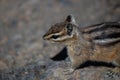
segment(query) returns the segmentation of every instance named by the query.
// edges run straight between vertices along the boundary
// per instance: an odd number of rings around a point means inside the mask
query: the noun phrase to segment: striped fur
[[[120,46],[120,23],[118,22],[106,22],[90,26],[82,28],[78,28],[78,25],[75,24],[75,20],[72,16],[68,16],[65,22],[58,23],[52,26],[48,31],[43,37],[44,40],[50,40],[48,41],[59,43],[65,45],[67,47],[68,55],[71,61],[71,67],[72,71],[76,70],[79,66],[85,62],[91,60],[89,61],[107,62],[110,63],[108,62],[114,63],[118,71],[116,71],[112,70],[116,73],[116,72],[120,72],[120,48],[119,50]],[[71,25],[68,25],[69,24]]]
[[[91,41],[96,44],[102,45],[106,45],[113,44],[120,42],[120,23],[118,22],[106,22],[104,23],[103,23],[91,26],[86,27],[82,29],[81,30],[81,31],[83,35],[83,37],[84,35],[86,39],[87,37],[87,40]]]

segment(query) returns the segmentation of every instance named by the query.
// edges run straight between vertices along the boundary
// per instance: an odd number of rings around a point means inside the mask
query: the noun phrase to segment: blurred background
[[[88,26],[94,24],[107,21],[119,21],[120,19],[120,0],[0,0],[0,70],[13,68],[25,66],[33,63],[42,64],[46,62],[50,57],[52,57],[61,51],[63,47],[62,45],[58,45],[52,44],[42,39],[43,34],[54,24],[57,22],[61,22],[65,19],[67,15],[72,14],[75,16],[76,20],[80,27]]]

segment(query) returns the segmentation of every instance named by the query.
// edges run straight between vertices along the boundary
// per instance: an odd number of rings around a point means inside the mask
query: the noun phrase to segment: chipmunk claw
[[[114,80],[116,76],[117,77],[120,78],[120,73],[113,72],[112,70],[108,70],[105,74],[105,78],[109,80]]]

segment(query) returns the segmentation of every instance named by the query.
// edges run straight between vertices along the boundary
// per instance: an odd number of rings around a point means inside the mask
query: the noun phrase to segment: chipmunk
[[[79,27],[76,23],[75,19],[73,15],[68,15],[66,19],[63,22],[57,23],[51,27],[48,31],[43,37],[44,40],[47,40],[51,42],[62,44],[66,46],[68,51],[68,56],[70,57],[71,65],[71,69],[68,70],[72,72],[75,70],[83,63],[89,60],[94,61],[100,61],[104,62],[113,63],[115,66],[116,67],[111,70],[110,71],[114,73],[119,73],[120,71],[120,22],[106,22],[98,24],[93,25],[91,26],[79,28]]]

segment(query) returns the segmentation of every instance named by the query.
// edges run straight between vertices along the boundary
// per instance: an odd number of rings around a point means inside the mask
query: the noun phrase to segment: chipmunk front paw
[[[65,75],[67,75],[71,74],[76,70],[70,67],[69,67],[67,68],[63,71]]]

